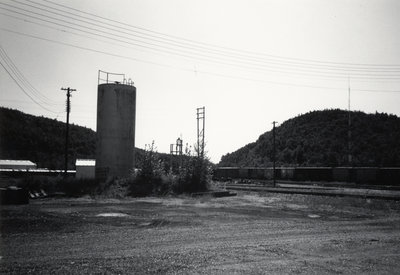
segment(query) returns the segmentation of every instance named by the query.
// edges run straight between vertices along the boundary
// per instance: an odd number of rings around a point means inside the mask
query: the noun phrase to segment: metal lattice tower
[[[200,107],[202,108],[197,108],[197,142],[198,156],[203,158],[204,157],[205,137],[205,107]]]
[[[173,155],[182,155],[183,151],[183,140],[180,138],[179,137],[176,141],[176,144],[171,144],[170,147],[170,154]]]

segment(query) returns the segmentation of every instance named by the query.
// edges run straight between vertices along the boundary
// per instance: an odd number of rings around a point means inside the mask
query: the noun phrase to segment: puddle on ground
[[[289,203],[285,205],[287,208],[295,210],[299,210],[309,208],[306,205],[292,204]]]
[[[98,217],[126,217],[130,215],[123,213],[101,213],[96,215]]]

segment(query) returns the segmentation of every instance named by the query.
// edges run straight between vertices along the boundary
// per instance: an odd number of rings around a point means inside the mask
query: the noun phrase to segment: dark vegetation
[[[0,159],[30,160],[38,165],[39,168],[60,169],[64,169],[65,131],[65,123],[52,119],[30,115],[16,110],[0,107]],[[68,169],[75,169],[75,160],[80,158],[85,159],[95,159],[96,141],[96,132],[88,128],[72,124],[70,125],[69,148],[69,158]],[[135,148],[135,153],[136,163],[140,163],[144,157],[145,153],[143,149]],[[169,154],[157,153],[160,159],[165,163],[169,163]]]
[[[348,163],[348,111],[336,109],[335,110],[313,111],[286,121],[276,128],[276,157],[278,166],[361,166],[400,167],[400,117],[383,113],[368,114],[361,112],[351,112],[351,148],[352,162]],[[272,130],[261,135],[258,140],[222,157],[218,166],[246,166],[259,167],[272,166],[273,140]]]
[[[185,193],[205,191],[210,178],[211,164],[207,159],[193,156],[189,153],[181,156],[173,156],[156,152],[153,144],[145,150],[135,148],[136,167],[140,169],[130,177],[125,179],[111,179],[106,182],[98,182],[94,180],[83,180],[71,178],[28,177],[23,179],[15,180],[14,184],[25,187],[29,190],[38,190],[42,189],[50,193],[61,192],[69,196],[95,195],[118,196],[122,197],[128,195],[133,196],[160,195],[171,193]],[[0,159],[22,159],[34,161],[40,168],[59,169],[64,169],[65,123],[48,118],[29,115],[19,111],[0,107]],[[74,169],[76,158],[95,159],[96,134],[92,129],[70,124],[69,169]]]
[[[65,123],[50,118],[32,116],[19,111],[0,107],[0,159],[30,160],[38,165],[38,167],[53,169],[64,169],[65,131]],[[69,152],[69,169],[74,169],[75,159],[79,158],[94,159],[95,155],[96,135],[94,131],[90,129],[72,124],[70,125]]]
[[[162,156],[155,151],[154,145],[151,145],[148,149],[144,150],[139,165],[140,169],[136,170],[129,178],[112,178],[102,182],[92,179],[77,179],[73,177],[64,178],[61,176],[57,177],[39,176],[28,176],[21,178],[9,179],[5,187],[11,185],[22,187],[32,192],[41,192],[43,189],[46,193],[54,195],[59,194],[73,197],[77,197],[85,195],[107,197],[122,198],[128,196],[139,197],[153,195],[159,196],[160,195],[177,194],[199,192],[207,190],[211,177],[211,163],[205,158],[190,155],[176,156],[172,159],[169,159],[168,164],[163,161]]]
[[[163,195],[173,193],[177,194],[204,191],[208,190],[208,184],[211,179],[211,164],[205,157],[193,156],[189,154],[180,156],[176,156],[167,163],[155,151],[153,142],[144,153],[143,157],[139,165],[142,168],[128,180],[128,194],[132,196],[145,196],[150,194],[157,195]]]

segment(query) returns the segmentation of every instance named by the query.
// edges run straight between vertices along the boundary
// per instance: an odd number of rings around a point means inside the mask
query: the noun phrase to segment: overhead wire
[[[154,62],[118,54],[111,53],[106,51],[102,51],[69,43],[64,42],[38,36],[15,31],[0,27],[0,30],[6,31],[12,33],[19,35],[28,37],[53,43],[71,47],[91,52],[129,60],[132,60],[143,63],[163,67],[189,72],[193,72],[193,70],[185,68],[172,66],[170,65]],[[296,84],[276,81],[271,81],[260,79],[248,78],[244,77],[225,74],[210,72],[209,71],[197,70],[198,73],[220,77],[250,81],[259,82],[277,85],[290,86],[303,87],[319,89],[344,90],[342,87],[329,87],[309,85]],[[368,92],[398,93],[400,93],[400,90],[368,90]],[[364,89],[352,89],[352,91],[358,91],[362,92]]]
[[[39,96],[37,95],[39,94],[33,93],[34,95],[31,94],[33,90],[29,90],[29,85],[27,88],[26,84],[21,78],[21,77],[15,69],[10,63],[10,59],[9,58],[6,54],[5,50],[0,46],[0,58],[1,58],[0,62],[2,66],[7,73],[22,91],[25,95],[29,97],[32,101],[43,109],[52,113],[57,114],[58,114],[63,112],[58,112],[45,106],[46,105],[50,105],[41,99],[35,99],[35,96]]]
[[[108,34],[106,35],[91,32],[94,31],[101,32],[103,31],[93,28],[89,28],[85,26],[74,23],[71,23],[65,20],[61,20],[63,22],[84,28],[88,28],[92,31],[87,31],[41,18],[34,16],[25,14],[8,9],[3,8],[3,9],[39,20],[67,28],[71,28],[92,35],[98,36],[115,41],[119,41],[119,42],[152,50],[182,56],[187,58],[198,59],[209,62],[218,63],[224,65],[231,65],[253,70],[263,71],[267,71],[275,73],[290,73],[290,74],[307,76],[308,75],[336,78],[341,78],[348,77],[351,71],[335,72],[329,72],[316,70],[312,68],[304,69],[303,67],[303,72],[292,71],[297,68],[286,68],[279,66],[274,68],[263,66],[259,64],[249,63],[240,63],[237,60],[226,62],[226,59],[216,58],[207,55],[201,54],[200,55],[207,58],[199,58],[198,55],[194,56],[190,53],[183,54],[180,52],[173,52],[174,49],[168,48],[168,50],[145,46],[137,43],[143,43],[143,41],[139,41],[122,36],[107,32],[102,33]],[[353,79],[358,78],[388,79],[386,80],[395,79],[399,79],[399,74],[400,70],[392,68],[390,70],[381,68],[379,70],[371,71],[359,71],[356,73],[352,72],[351,76]],[[112,38],[113,35],[119,37],[136,42],[134,43],[119,39]],[[51,17],[38,13],[33,12],[35,14],[56,20],[60,20],[55,17]],[[21,9],[26,12],[32,12],[24,9]],[[382,73],[389,74],[390,75],[382,75]],[[152,46],[160,46],[154,44]],[[397,73],[394,76],[393,73]],[[284,68],[284,70],[280,69]]]
[[[0,61],[0,63],[4,69],[13,80],[23,92],[25,95],[29,97],[32,101],[43,109],[49,112],[56,114],[58,114],[59,113],[52,110],[51,110],[44,106],[33,98],[25,89],[12,74],[3,63],[3,62]]]
[[[178,42],[174,40],[159,36],[152,35],[127,28],[119,26],[112,24],[108,24],[102,21],[88,17],[78,15],[74,13],[52,7],[30,0],[25,1],[48,8],[56,10],[74,16],[76,20],[110,30],[120,32],[125,34],[132,35],[139,38],[147,39],[155,42],[166,43],[175,46],[188,49],[205,51],[210,53],[219,55],[228,56],[232,58],[236,58],[245,57],[249,60],[256,62],[263,62],[264,58],[242,55],[237,53],[233,54],[228,52],[212,48],[208,48],[200,45],[196,45],[194,46],[184,41],[180,41]],[[11,1],[18,3],[38,9],[46,12],[50,12],[70,19],[70,16],[61,13],[56,13],[47,9],[40,8],[15,0]],[[318,68],[316,64],[298,63],[291,62],[285,61],[292,66],[297,66],[303,64],[311,67]],[[387,68],[380,68],[380,71],[392,71],[394,70],[399,71],[400,65],[395,68],[391,67]],[[280,62],[270,59],[267,61],[272,64],[285,64],[280,61]],[[332,69],[344,69],[341,67],[330,65],[324,65]],[[104,25],[94,24],[85,20],[79,19],[82,18],[97,22]],[[372,68],[357,68],[357,70],[369,70]],[[355,68],[347,67],[346,69],[350,71],[355,70]],[[129,33],[120,31],[120,29],[129,31]],[[109,28],[109,26],[115,27],[118,29]],[[343,64],[347,66],[349,65]],[[136,34],[139,33],[140,35]]]
[[[297,61],[313,63],[320,64],[330,64],[344,66],[367,66],[376,67],[386,66],[390,67],[392,66],[399,67],[399,64],[380,64],[346,63],[335,62],[312,60],[308,59],[294,58],[285,57],[262,53],[258,53],[253,51],[240,50],[228,47],[216,45],[200,41],[193,40],[172,35],[159,32],[145,28],[136,26],[119,21],[111,19],[70,7],[62,4],[47,0],[41,0],[44,2],[50,3],[54,5],[78,12],[84,14],[88,15],[108,21],[123,25],[137,30],[138,29],[147,33],[152,33],[154,37],[166,38],[182,42],[190,43],[194,45],[203,45],[207,47],[215,48],[233,52],[236,54],[240,53],[252,55],[259,57],[261,56],[278,59],[289,61]]]
[[[52,17],[46,16],[51,19],[56,20],[61,20],[61,22],[68,23],[81,27],[83,27],[88,28],[88,29],[103,32],[101,31],[93,28],[89,28],[87,26],[83,26],[78,24],[72,23],[68,21],[59,19]],[[69,17],[68,16],[58,13],[53,12],[48,10],[39,8],[31,5],[28,5],[28,6],[32,7],[37,8],[43,11],[50,12],[53,14],[57,14],[65,17]],[[383,71],[392,72],[396,69],[394,68],[379,68],[379,72]],[[106,26],[103,26],[96,24],[93,25],[104,28],[115,31],[119,31],[118,30],[112,29]],[[23,11],[30,12],[37,15],[45,16],[47,15],[45,15],[23,9],[22,8]],[[144,41],[139,41],[140,43],[144,43],[148,45],[156,46],[160,46]],[[76,20],[87,23],[94,24],[85,20],[75,19]],[[371,69],[365,68],[359,68],[358,70],[369,70]],[[116,36],[118,37],[127,39],[127,37],[119,35]],[[348,71],[353,71],[356,69],[347,68]],[[116,35],[108,32],[104,32],[107,34],[112,35]],[[259,62],[258,58],[257,60],[253,60],[253,62]],[[11,5],[7,5],[11,7],[18,8],[16,7]],[[330,69],[335,69],[337,70],[339,68],[327,68]],[[20,3],[20,2],[13,0],[15,2]],[[27,5],[26,3],[21,3],[22,4]],[[68,26],[62,25],[66,28]],[[203,56],[205,55],[201,54],[199,54]],[[123,34],[127,34],[126,32]],[[170,49],[171,51],[171,48],[167,48]],[[397,71],[399,71],[398,68]]]
[[[72,33],[72,34],[81,36],[83,35],[79,34],[63,30],[60,31],[67,32]],[[391,80],[389,79],[395,80],[398,78],[385,78],[381,77],[378,79],[386,79]],[[282,72],[280,71],[274,70],[270,72],[272,72],[276,73],[277,72]],[[294,74],[302,75],[304,74],[297,72]],[[326,78],[327,78],[331,77],[329,75],[327,76],[320,76]],[[22,19],[11,16],[14,18],[21,20],[24,20]],[[53,28],[49,26],[48,26],[44,26],[46,27]],[[4,15],[9,16],[8,14],[4,14]],[[338,76],[334,77],[332,78],[337,78]],[[339,77],[341,78],[345,77],[343,76]],[[358,78],[354,76],[353,76],[353,78]],[[345,76],[347,77],[348,75],[346,74]],[[103,42],[107,42],[108,43],[107,41],[103,41]],[[87,38],[89,37],[83,36]],[[94,40],[98,40],[98,41],[100,40],[96,39]],[[227,63],[223,63],[221,64],[225,64]],[[92,39],[94,38],[89,38]],[[111,43],[114,44],[116,43]],[[25,19],[24,21],[26,21]],[[36,22],[35,24],[37,24]],[[40,23],[39,25],[41,25]],[[100,41],[102,41],[101,39]],[[241,68],[243,68],[242,66]],[[251,67],[250,69],[252,69]],[[265,69],[264,71],[266,71]]]
[[[13,72],[16,77],[37,97],[38,97],[40,101],[41,101],[47,105],[61,105],[63,104],[48,97],[37,90],[28,80],[22,73],[8,55],[2,46],[0,44],[0,52],[3,56],[4,62],[6,62],[9,67]]]

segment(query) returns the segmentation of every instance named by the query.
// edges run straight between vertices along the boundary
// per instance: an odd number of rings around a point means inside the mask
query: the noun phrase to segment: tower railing
[[[98,85],[103,84],[110,84],[108,83],[119,84],[129,85],[133,86],[135,84],[134,83],[131,78],[127,79],[125,76],[125,74],[117,73],[113,73],[100,70],[98,72]]]

